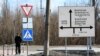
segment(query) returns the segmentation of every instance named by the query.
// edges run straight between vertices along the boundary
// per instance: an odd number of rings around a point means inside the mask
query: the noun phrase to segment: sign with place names
[[[95,13],[94,10],[95,12],[94,7],[66,7],[62,6],[60,7],[59,8],[59,37],[95,37],[95,15],[94,17]]]

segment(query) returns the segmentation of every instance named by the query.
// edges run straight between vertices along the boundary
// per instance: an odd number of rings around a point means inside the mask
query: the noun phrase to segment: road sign
[[[22,18],[22,23],[27,23],[27,18]]]
[[[33,28],[33,24],[31,23],[23,23],[23,28]]]
[[[94,11],[94,7],[59,7],[59,37],[95,37],[95,18],[94,13],[95,15]]]
[[[33,28],[33,19],[32,18],[28,18],[28,22],[27,22],[27,18],[22,18],[22,26],[23,26],[23,28]],[[26,22],[27,22],[27,23]]]
[[[31,5],[25,4],[27,5],[21,5],[21,7],[24,12],[26,16],[30,16],[29,15],[32,9],[32,5]]]
[[[32,29],[23,29],[22,33],[23,39],[23,41],[33,41],[33,33]]]

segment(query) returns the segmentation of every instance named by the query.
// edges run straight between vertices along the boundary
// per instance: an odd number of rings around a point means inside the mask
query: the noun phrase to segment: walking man
[[[21,44],[22,40],[20,36],[21,35],[17,33],[17,35],[15,37],[15,42],[16,50],[15,48],[16,54],[20,54],[21,52]]]

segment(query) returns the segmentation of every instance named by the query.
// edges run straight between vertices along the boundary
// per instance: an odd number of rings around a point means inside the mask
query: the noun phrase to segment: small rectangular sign
[[[31,23],[23,23],[23,28],[33,28],[33,24]]]
[[[22,18],[22,26],[23,28],[33,28],[33,21],[32,18],[28,18],[28,22],[27,22],[27,18]],[[27,23],[26,22],[27,22]]]

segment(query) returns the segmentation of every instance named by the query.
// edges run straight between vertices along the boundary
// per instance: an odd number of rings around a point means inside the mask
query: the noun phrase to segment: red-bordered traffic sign
[[[21,7],[24,12],[26,16],[30,16],[29,15],[31,11],[33,6],[31,5],[25,4],[27,5],[21,5]]]

